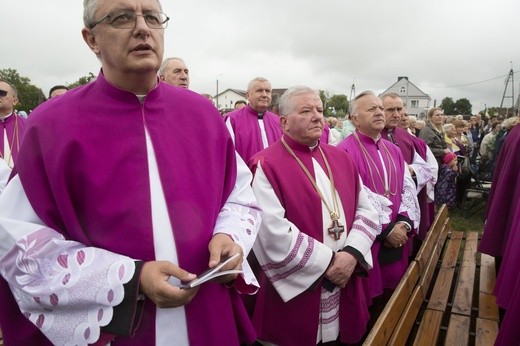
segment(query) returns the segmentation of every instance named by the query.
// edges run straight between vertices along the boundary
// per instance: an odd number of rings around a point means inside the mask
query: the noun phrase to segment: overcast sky
[[[245,89],[249,80],[257,76],[269,78],[273,88],[284,88],[296,85],[305,85],[334,94],[349,94],[354,81],[357,94],[368,89],[381,92],[396,82],[398,76],[408,76],[411,82],[430,95],[439,104],[444,97],[468,98],[472,104],[474,113],[488,106],[499,106],[504,92],[506,77],[510,69],[520,72],[520,0],[393,0],[266,0],[262,1],[200,0],[163,0],[163,10],[172,18],[165,34],[165,56],[181,56],[190,68],[191,82],[190,88],[200,93],[216,94],[216,80],[219,79],[219,92],[229,88]],[[82,0],[18,0],[2,2],[0,24],[2,35],[0,49],[0,68],[13,68],[47,93],[53,85],[73,82],[92,71],[97,76],[100,64],[82,40]],[[520,91],[520,75],[515,73],[515,99]],[[511,105],[511,98],[505,98],[505,105]],[[506,96],[512,94],[509,87]]]

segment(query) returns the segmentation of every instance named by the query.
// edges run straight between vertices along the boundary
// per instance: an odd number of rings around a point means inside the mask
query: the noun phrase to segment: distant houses
[[[429,108],[430,108],[431,97],[427,94],[422,91],[415,85],[405,76],[398,77],[398,81],[384,91],[380,96],[384,94],[391,93],[395,93],[399,95],[405,104],[409,115],[413,115],[421,119],[425,118]]]
[[[224,91],[218,94],[213,97],[213,101],[218,110],[229,111],[233,109],[236,101],[241,100],[247,101],[245,94],[246,94],[246,91],[238,89],[229,88]]]

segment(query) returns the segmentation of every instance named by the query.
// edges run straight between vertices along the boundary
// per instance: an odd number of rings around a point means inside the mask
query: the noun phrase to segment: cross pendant
[[[333,236],[335,240],[339,240],[340,238],[341,233],[345,232],[344,231],[344,227],[339,223],[337,219],[333,220],[332,219],[332,224],[328,229],[328,231],[329,235]]]

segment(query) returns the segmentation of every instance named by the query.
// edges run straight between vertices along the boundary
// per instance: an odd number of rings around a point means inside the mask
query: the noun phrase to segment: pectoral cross
[[[341,225],[337,219],[333,219],[332,221],[332,225],[328,228],[328,231],[329,235],[333,236],[335,240],[339,240],[341,235],[344,231],[344,227]]]

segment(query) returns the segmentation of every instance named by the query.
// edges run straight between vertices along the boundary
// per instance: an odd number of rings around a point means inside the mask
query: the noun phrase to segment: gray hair
[[[290,88],[286,90],[282,96],[278,99],[279,115],[282,116],[286,116],[294,111],[295,107],[293,100],[294,97],[299,95],[306,94],[316,94],[319,98],[319,92],[316,90],[309,87],[303,86],[296,86]]]
[[[164,61],[162,63],[158,72],[159,76],[161,76],[165,75],[169,62],[173,60],[177,60],[183,62],[184,64],[184,62],[181,58],[177,57],[171,57],[164,59]]]
[[[262,77],[256,77],[249,82],[247,87],[247,91],[250,91],[253,87],[254,84],[258,82],[267,82],[271,83],[266,78]]]
[[[84,8],[83,17],[84,26],[87,28],[91,27],[95,21],[94,20],[95,11],[98,9],[100,0],[84,0],[83,4]],[[159,5],[162,12],[162,7],[160,2],[157,0],[157,2]]]
[[[358,100],[366,96],[370,96],[369,95],[378,97],[377,96],[373,91],[367,90],[368,91],[364,91],[355,97],[353,101],[350,106],[350,114],[353,115],[355,114],[357,110],[357,106]]]

